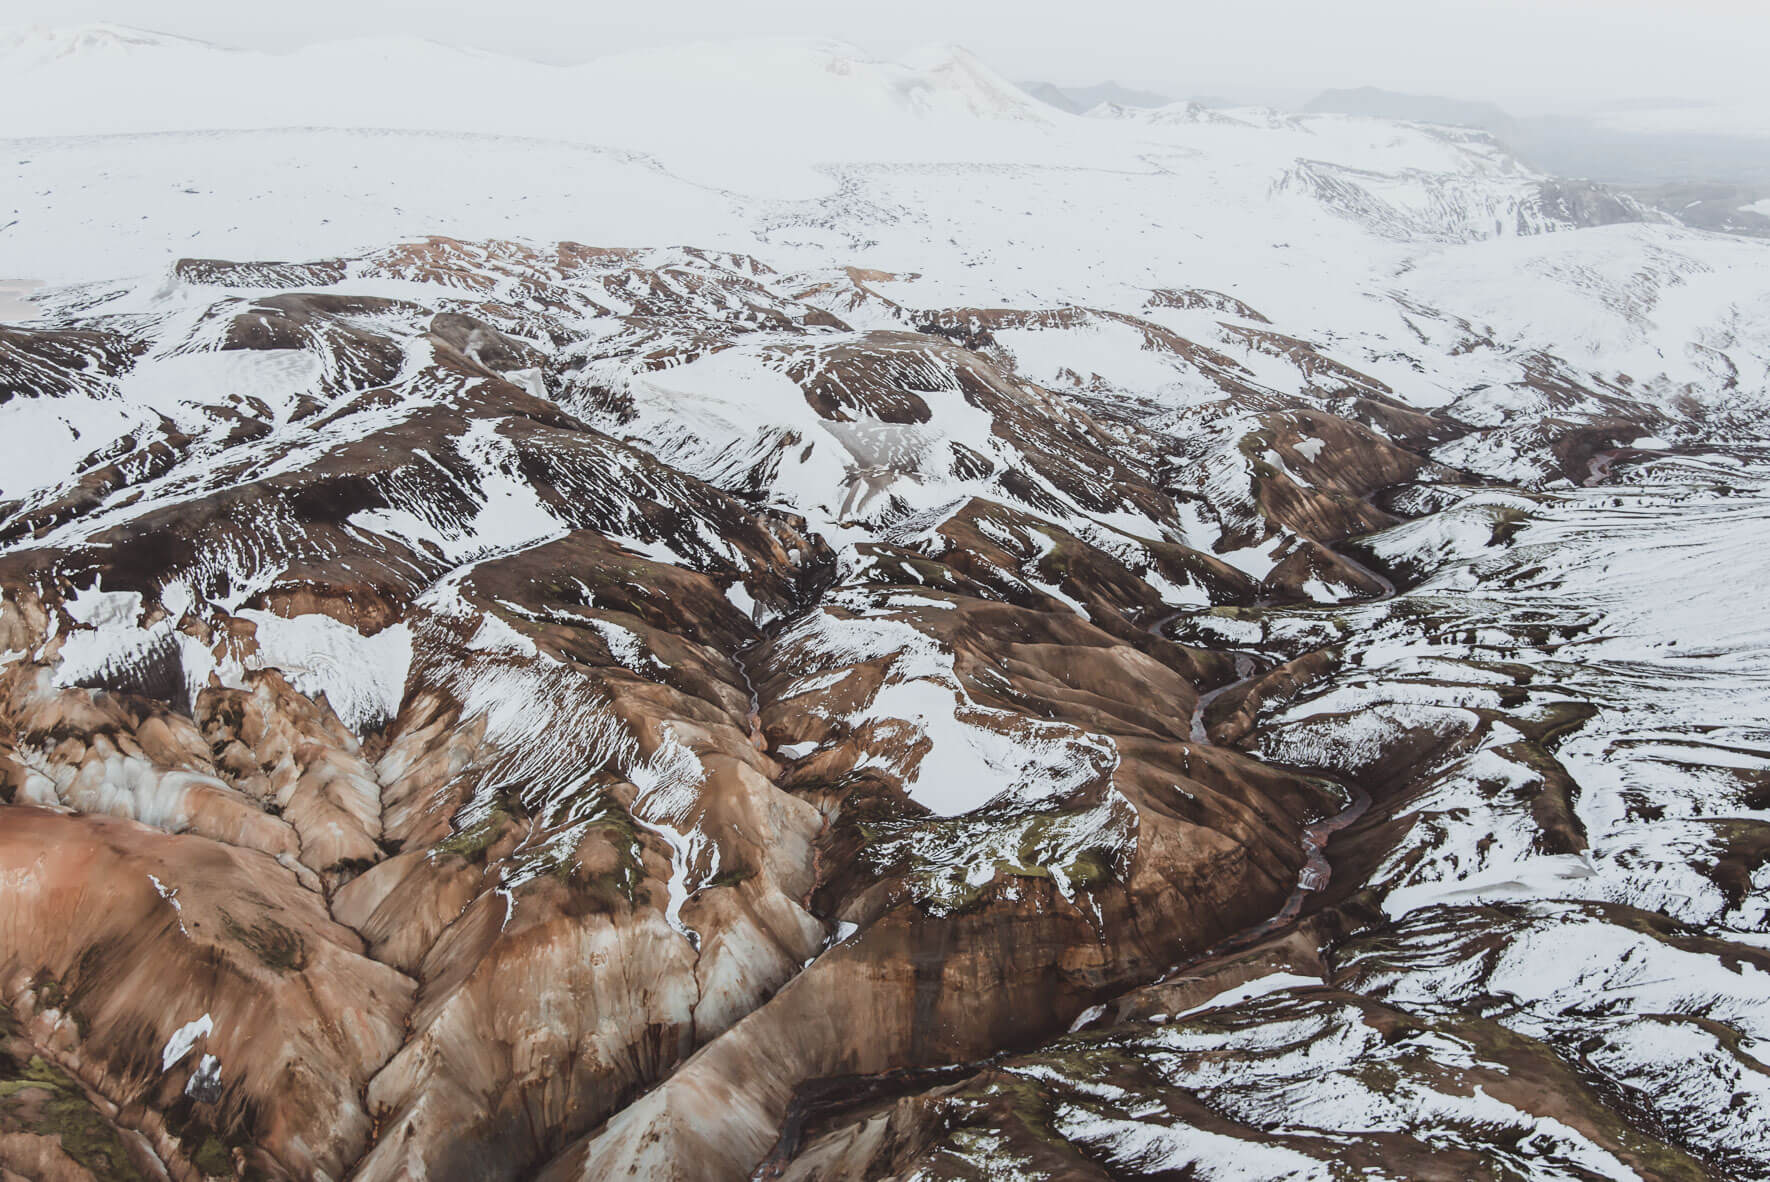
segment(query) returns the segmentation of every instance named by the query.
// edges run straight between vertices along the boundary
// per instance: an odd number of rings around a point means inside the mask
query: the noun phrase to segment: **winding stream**
[[[778,1178],[802,1145],[806,1128],[817,1119],[912,1091],[966,1078],[1009,1053],[1005,1051],[985,1059],[967,1063],[917,1068],[895,1068],[872,1074],[807,1080],[797,1088],[781,1125],[778,1140],[753,1174],[752,1179]],[[1189,962],[1245,947],[1296,920],[1309,895],[1325,890],[1332,878],[1332,865],[1326,852],[1333,835],[1355,824],[1370,809],[1371,797],[1359,786],[1334,778],[1317,776],[1338,785],[1350,802],[1341,811],[1304,827],[1301,844],[1307,858],[1294,888],[1278,911],[1259,924],[1235,933]],[[1263,674],[1252,654],[1235,653],[1237,679],[1199,696],[1190,720],[1190,740],[1201,745],[1213,745],[1204,723],[1206,709],[1219,697]],[[1194,613],[1186,609],[1159,618],[1147,631],[1166,640],[1167,626]],[[1390,580],[1349,559],[1349,563],[1378,582],[1384,589],[1380,599],[1392,598],[1397,590]]]
[[[1207,951],[1200,959],[1249,947],[1273,932],[1286,926],[1297,919],[1309,895],[1325,890],[1331,881],[1332,869],[1326,850],[1333,835],[1357,822],[1368,810],[1372,802],[1368,793],[1358,786],[1335,778],[1331,781],[1348,794],[1351,802],[1338,813],[1305,827],[1301,844],[1308,857],[1296,885],[1278,912],[1258,925],[1234,934]]]
[[[1335,777],[1317,776],[1336,785],[1347,796],[1348,804],[1339,812],[1305,827],[1301,841],[1307,859],[1296,884],[1278,912],[1260,924],[1229,937],[1203,955],[1215,955],[1250,945],[1297,919],[1309,895],[1325,890],[1332,879],[1332,865],[1325,851],[1334,834],[1355,824],[1368,810],[1372,802],[1368,793],[1360,786]],[[1214,745],[1205,722],[1208,709],[1220,696],[1250,683],[1264,674],[1250,653],[1235,653],[1236,680],[1200,695],[1190,720],[1189,737],[1195,744]],[[1335,555],[1380,586],[1382,593],[1364,602],[1381,602],[1394,598],[1399,591],[1391,579],[1338,550]],[[1148,629],[1152,635],[1168,640],[1167,629],[1172,623],[1193,613],[1184,610],[1162,617]]]
[[[1190,723],[1189,737],[1192,742],[1207,745],[1214,745],[1208,733],[1205,719],[1208,707],[1217,699],[1230,691],[1245,685],[1262,675],[1253,658],[1249,654],[1237,653],[1235,657],[1236,680],[1218,688],[1199,695]]]

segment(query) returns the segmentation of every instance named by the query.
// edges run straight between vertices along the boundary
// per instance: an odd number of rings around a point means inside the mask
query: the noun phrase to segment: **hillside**
[[[248,54],[106,26],[0,40],[8,198],[0,201],[0,290],[42,281],[0,340],[0,942],[0,1165],[11,1177],[360,1179],[1299,1178],[1753,1179],[1770,1173],[1770,634],[1753,594],[1770,576],[1770,242],[1694,230],[1607,189],[1532,172],[1486,133],[1381,118],[1176,105],[1055,110],[951,46],[884,61],[826,42],[701,45],[554,68],[408,40]]]

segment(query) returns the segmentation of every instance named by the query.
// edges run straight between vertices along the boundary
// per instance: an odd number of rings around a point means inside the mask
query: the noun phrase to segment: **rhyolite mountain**
[[[34,281],[37,316],[0,330],[0,1168],[7,1179],[1764,1178],[1770,1166],[1770,626],[1757,602],[1770,569],[1770,260],[1765,242],[1698,231],[1603,188],[1532,173],[1484,134],[1361,118],[1178,106],[1056,112],[955,50],[881,63],[822,43],[650,52],[573,70],[380,42],[257,56],[106,29],[15,40],[0,88],[101,87],[8,142],[17,206],[0,270]],[[624,115],[611,101],[640,79],[690,96]],[[352,61],[378,67],[331,92],[290,85]],[[799,127],[761,121],[721,152],[742,114],[799,105]],[[127,111],[97,100],[154,79]]]

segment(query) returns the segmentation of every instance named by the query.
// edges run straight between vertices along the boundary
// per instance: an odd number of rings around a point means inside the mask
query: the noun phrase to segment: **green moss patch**
[[[0,1027],[0,1132],[35,1134],[58,1139],[64,1153],[101,1179],[129,1182],[144,1179],[127,1152],[121,1133],[94,1107],[76,1081],[35,1053],[23,1059],[5,1049],[18,1043],[5,1037],[11,1031]]]

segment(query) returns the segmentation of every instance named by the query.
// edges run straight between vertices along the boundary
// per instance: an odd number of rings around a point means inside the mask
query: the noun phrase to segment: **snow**
[[[721,858],[717,845],[690,820],[690,816],[701,804],[697,790],[706,777],[699,759],[666,728],[663,742],[651,758],[634,766],[627,774],[640,791],[629,811],[635,822],[664,838],[671,850],[672,872],[666,887],[665,917],[669,925],[698,949],[701,936],[684,925],[681,910],[692,892],[691,875],[698,875],[702,881],[717,876]]]
[[[210,1014],[206,1013],[183,1025],[169,1038],[162,1051],[162,1072],[168,1071],[185,1057],[194,1047],[198,1040],[205,1038],[213,1032],[213,1022]]]
[[[56,484],[78,469],[81,460],[123,435],[139,421],[121,406],[103,405],[75,408],[63,405],[59,400],[13,399],[0,409],[0,429],[11,438],[32,440],[32,446],[12,453],[0,474],[0,496],[17,497],[43,486]]]
[[[1214,1009],[1197,1018],[1155,1026],[1118,1051],[1138,1053],[1167,1085],[1195,1094],[1215,1115],[1267,1132],[1262,1142],[1225,1137],[1224,1151],[1240,1142],[1255,1162],[1268,1152],[1293,1152],[1271,1142],[1281,1137],[1293,1148],[1319,1145],[1326,1154],[1334,1142],[1378,1134],[1403,1134],[1435,1148],[1475,1146],[1485,1155],[1501,1154],[1521,1177],[1574,1181],[1589,1176],[1634,1180],[1638,1175],[1595,1140],[1564,1122],[1519,1108],[1466,1079],[1473,1072],[1502,1077],[1510,1073],[1503,1065],[1484,1061],[1470,1044],[1424,1019],[1384,1033],[1358,1009],[1331,996],[1279,992],[1252,999],[1239,1009]],[[1072,1105],[1063,1132],[1135,1152],[1159,1140],[1149,1123],[1134,1126]],[[1161,1141],[1191,1149],[1197,1130],[1170,1116]],[[1328,1163],[1305,1158],[1293,1170],[1329,1170]],[[1257,1168],[1280,1169],[1277,1162]]]
[[[1334,981],[1427,1013],[1507,995],[1506,1025],[1549,1041],[1597,1038],[1593,1066],[1645,1094],[1682,1138],[1720,1151],[1763,1144],[1765,1082],[1706,1022],[1770,1044],[1770,980],[1747,962],[1612,923],[1599,904],[1655,911],[1742,946],[1770,943],[1770,868],[1756,866],[1739,900],[1716,884],[1729,824],[1770,820],[1741,785],[1770,768],[1770,626],[1748,597],[1770,581],[1770,482],[1762,455],[1683,458],[1591,490],[1558,476],[1538,429],[1633,397],[1664,415],[1627,429],[1635,448],[1665,452],[1706,430],[1752,438],[1770,400],[1770,269],[1765,245],[1655,222],[1574,227],[1544,210],[1537,178],[1484,140],[1373,120],[1180,107],[1073,118],[1035,104],[965,52],[945,47],[882,62],[848,46],[777,42],[661,49],[557,68],[396,39],[250,54],[101,27],[0,44],[0,100],[13,115],[0,150],[13,206],[4,273],[46,277],[35,305],[53,319],[86,300],[152,342],[127,370],[0,405],[0,433],[15,441],[0,496],[42,506],[94,455],[165,423],[196,438],[191,462],[43,536],[60,546],[239,479],[214,462],[236,412],[272,432],[261,449],[241,444],[242,470],[286,473],[429,397],[404,380],[434,359],[415,322],[390,407],[312,427],[296,410],[331,398],[323,350],[220,350],[212,307],[253,297],[172,279],[165,265],[183,255],[307,258],[353,253],[424,233],[645,245],[678,242],[756,253],[776,294],[816,285],[848,327],[786,333],[753,322],[682,345],[683,365],[638,370],[621,339],[562,393],[550,368],[513,379],[715,486],[803,516],[852,576],[869,541],[937,552],[941,527],[996,485],[954,474],[955,446],[1036,478],[1033,526],[980,525],[1018,564],[1003,574],[1087,620],[1083,601],[1038,573],[1061,528],[1143,570],[1155,541],[1186,541],[1259,581],[1301,543],[1266,524],[1251,496],[1253,456],[1305,488],[1333,489],[1326,441],[1241,450],[1262,415],[1345,398],[1335,360],[1484,431],[1438,448],[1433,458],[1537,490],[1439,489],[1455,505],[1361,541],[1385,563],[1425,577],[1403,602],[1192,620],[1196,634],[1225,647],[1342,645],[1343,670],[1269,708],[1257,736],[1261,758],[1356,776],[1377,772],[1403,737],[1469,737],[1414,786],[1369,886],[1414,961],[1355,956]],[[327,616],[243,609],[281,570],[276,552],[212,555],[230,592],[206,599],[193,572],[152,594],[84,588],[67,599],[54,683],[91,685],[175,650],[190,692],[274,666],[361,733],[397,713],[410,683],[455,697],[484,738],[459,771],[472,791],[453,824],[466,829],[513,795],[529,828],[494,884],[512,921],[527,883],[565,858],[615,803],[594,786],[607,773],[636,785],[631,816],[671,852],[660,920],[697,947],[691,899],[721,863],[699,813],[706,769],[684,740],[630,730],[597,680],[549,655],[468,592],[474,564],[548,542],[574,524],[528,480],[508,423],[472,418],[454,441],[464,515],[417,497],[354,513],[348,524],[444,566],[412,619],[368,636]],[[1026,813],[1099,788],[1098,804],[1053,816],[1040,868],[1075,903],[1065,867],[1080,850],[1135,849],[1136,810],[1111,787],[1119,749],[1106,737],[977,705],[925,621],[952,609],[940,591],[849,591],[785,626],[775,641],[800,676],[783,697],[841,699],[836,729],[869,736],[859,765],[889,771],[932,816],[897,848],[912,895],[935,913],[1020,863]],[[1310,1001],[1319,980],[1281,971],[1220,993],[1163,1026],[1164,1065],[1230,1121],[1347,1131],[1507,1129],[1534,1177],[1631,1175],[1570,1128],[1472,1090],[1366,1089],[1355,1068],[1405,1053],[1468,1067],[1469,1048],[1423,1028],[1389,1050],[1352,1011]],[[1064,312],[996,332],[991,352],[1062,395],[1034,405],[1047,420],[1094,410],[1134,456],[1202,493],[1161,521],[1047,488],[1022,447],[964,390],[940,341],[907,335],[918,309],[1007,307]],[[1061,1127],[1108,1162],[1210,1178],[1328,1176],[1308,1153],[1172,1123],[1064,1106]],[[904,332],[892,375],[928,404],[928,422],[823,418],[806,400],[805,375],[839,376],[843,349],[883,347],[866,330]],[[1591,702],[1600,713],[1555,746],[1586,848],[1546,852],[1537,810],[1552,785],[1511,710]],[[632,522],[603,531],[636,554],[680,564],[690,543],[716,558],[727,601],[754,621],[766,616],[725,539],[659,539]],[[1162,306],[1152,292],[1191,287],[1230,291],[1321,352],[1297,357],[1225,311]],[[628,307],[587,300],[552,362],[608,342]],[[640,629],[589,619],[617,663],[650,677],[657,663]],[[183,618],[250,620],[258,646],[244,656],[179,629]],[[444,307],[435,285],[355,273],[349,290]],[[1149,570],[1144,579],[1166,605],[1205,608],[1210,595]],[[185,1060],[213,1025],[205,1014],[165,1044],[163,1070]],[[1462,944],[1458,919],[1486,904],[1509,910],[1482,919],[1491,948]],[[630,419],[574,399],[591,384],[632,399]],[[64,287],[122,271],[145,276],[100,293]],[[171,825],[176,783],[137,809]],[[1303,589],[1322,605],[1353,592],[1316,576]],[[849,265],[881,272],[851,309]],[[190,1086],[213,1088],[222,1064],[203,1055]],[[529,297],[504,277],[495,296],[514,309]],[[1696,1114],[1725,1110],[1738,1128],[1705,1126]],[[808,740],[776,748],[788,760],[820,750]],[[181,918],[177,889],[152,886]]]
[[[544,540],[563,535],[567,528],[541,500],[532,484],[519,476],[517,451],[493,420],[473,419],[454,446],[478,470],[470,493],[478,503],[472,519],[436,521],[423,516],[424,505],[414,510],[394,508],[362,510],[352,515],[349,522],[360,529],[392,537],[419,548],[433,548],[457,564],[526,548]]]
[[[1300,767],[1334,769],[1353,775],[1378,765],[1386,756],[1389,744],[1408,731],[1425,731],[1439,737],[1474,729],[1478,719],[1472,712],[1416,703],[1382,701],[1345,713],[1318,713],[1312,705],[1294,710],[1295,724],[1277,728],[1261,737],[1260,750],[1263,758]]]
[[[801,145],[823,154],[861,143],[889,158],[920,149],[973,161],[980,147],[963,139],[963,126],[979,119],[1000,123],[1011,143],[991,150],[1012,159],[1035,155],[1054,114],[959,48],[921,50],[898,62],[881,61],[840,43],[781,40],[691,45],[616,54],[575,66],[555,66],[452,48],[416,39],[385,38],[309,45],[284,54],[224,51],[189,43],[162,43],[131,54],[17,51],[0,58],[6,67],[0,100],[21,116],[10,121],[13,134],[44,137],[293,128],[383,128],[406,132],[457,132],[595,144],[656,154],[696,184],[744,188],[773,199],[807,198],[830,190]],[[57,104],[22,104],[37,87],[66,96]],[[636,102],[637,95],[669,96],[669,102]],[[758,154],[757,136],[776,128]]]
[[[200,1096],[212,1092],[219,1087],[221,1077],[220,1062],[214,1054],[204,1054],[187,1081],[184,1094],[188,1096]]]
[[[0,279],[0,322],[27,322],[37,317],[37,308],[31,298],[31,293],[43,284],[37,280],[12,280]]]
[[[177,353],[149,358],[135,365],[118,383],[117,397],[133,409],[166,416],[183,428],[207,427],[207,413],[219,406],[247,407],[249,399],[256,403],[254,414],[276,427],[287,422],[293,403],[302,395],[316,392],[321,375],[321,361],[318,354],[301,348]]]
[[[171,904],[175,911],[182,911],[181,905],[177,899],[177,888],[167,888],[158,877],[150,874],[149,878],[157,893]]]
[[[1014,359],[1016,371],[1037,382],[1058,387],[1076,383],[1064,380],[1064,373],[1074,374],[1085,386],[1092,379],[1102,379],[1111,389],[1156,395],[1177,384],[1184,370],[1174,360],[1146,347],[1141,331],[1124,323],[1103,322],[1068,330],[1033,328],[996,331],[993,335],[999,345]]]
[[[842,667],[890,658],[885,684],[843,720],[852,728],[870,724],[884,751],[871,754],[865,766],[878,766],[898,775],[911,798],[941,817],[965,815],[998,798],[1020,803],[1060,799],[1087,785],[1109,779],[1119,760],[1112,740],[1063,724],[1043,721],[973,703],[954,672],[952,655],[905,620],[887,617],[844,619],[827,612],[812,612],[790,626],[775,643],[806,671],[781,697],[790,698],[806,693],[806,686],[826,686],[829,675]]]
[[[167,615],[150,625],[142,624],[142,599],[138,592],[105,592],[97,582],[64,601],[64,607],[76,626],[49,644],[60,644],[53,676],[55,685],[63,687],[98,682],[144,665],[169,644],[185,652],[202,651],[200,643],[176,633],[177,620]]]
[[[72,620],[93,629],[134,625],[141,616],[142,602],[139,592],[104,592],[101,580],[89,588],[83,589],[64,600],[64,609]]]
[[[1166,1020],[1175,1021],[1220,1007],[1233,1006],[1274,993],[1296,989],[1325,987],[1325,982],[1320,977],[1309,977],[1287,972],[1275,972],[1228,989],[1195,1006],[1172,1016]]]
[[[596,238],[605,245],[687,242],[754,253],[788,270],[821,271],[836,261],[912,277],[872,285],[911,306],[1098,306],[1141,315],[1150,289],[1182,286],[1230,292],[1380,378],[1417,405],[1440,405],[1478,387],[1508,388],[1530,351],[1546,347],[1670,396],[1723,357],[1749,381],[1761,381],[1769,354],[1763,245],[1652,224],[1567,229],[1537,208],[1539,180],[1486,142],[1417,126],[1335,116],[1284,118],[1251,112],[1076,119],[1036,103],[961,50],[946,48],[886,63],[839,44],[762,42],[655,49],[562,68],[402,41],[312,46],[281,56],[158,42],[92,53],[75,33],[68,53],[19,52],[0,76],[0,100],[17,114],[5,145],[19,205],[8,270],[57,283],[159,269],[178,256],[320,258],[425,233],[555,240],[583,236],[582,192],[599,193]],[[1113,389],[1189,404],[1201,390],[1190,365],[1136,345],[1129,326],[1103,323],[1081,331],[1004,333],[1006,347],[1033,373],[1101,375]],[[1210,310],[1150,312],[1251,367],[1257,382],[1290,393],[1306,384],[1293,363],[1224,339]],[[502,177],[524,175],[522,200],[510,200]],[[1065,231],[1082,216],[1091,228],[1085,242]],[[53,105],[28,100],[40,92],[76,96]]]
[[[1279,1179],[1315,1182],[1330,1182],[1336,1175],[1327,1164],[1281,1146],[1257,1144],[1247,1140],[1186,1125],[1168,1126],[1101,1115],[1080,1107],[1064,1105],[1053,1114],[1052,1127],[1066,1139],[1101,1152],[1107,1166],[1142,1174],[1173,1171],[1210,1182],[1274,1182]]]
[[[1744,961],[1718,959],[1695,949],[1687,951],[1653,936],[1615,923],[1574,903],[1537,902],[1522,905],[1519,925],[1489,962],[1479,966],[1429,965],[1424,955],[1399,971],[1373,968],[1359,983],[1360,989],[1373,990],[1395,1005],[1416,1006],[1447,1002],[1478,988],[1512,995],[1517,1007],[1504,1021],[1527,1033],[1543,1036],[1575,1014],[1691,1014],[1722,1022],[1757,1040],[1770,1035],[1770,973]],[[1447,942],[1448,934],[1423,944],[1422,949]],[[1355,958],[1342,967],[1358,970],[1363,962]],[[1417,919],[1428,925],[1439,917],[1428,914]]]
[[[1111,741],[1061,724],[1045,723],[969,704],[961,692],[932,680],[921,679],[886,685],[865,709],[849,717],[851,726],[871,720],[902,720],[934,744],[929,754],[883,760],[883,765],[905,775],[905,787],[911,798],[940,816],[962,816],[1003,795],[1019,802],[1059,799],[1109,774],[1118,759]]]
[[[1594,1066],[1614,1078],[1625,1078],[1674,1114],[1674,1131],[1700,1143],[1708,1142],[1721,1152],[1746,1156],[1760,1151],[1770,1137],[1770,1074],[1753,1069],[1744,1057],[1731,1053],[1712,1030],[1696,1023],[1654,1016],[1611,1027],[1590,1056]],[[1763,1043],[1741,1038],[1739,1050],[1763,1063]],[[1709,1129],[1702,1115],[1726,1112],[1727,1118]]]
[[[757,604],[741,581],[731,583],[725,591],[726,598],[744,615],[748,618],[755,619],[757,615]]]
[[[1770,580],[1770,468],[1762,449],[1745,445],[1730,456],[1666,458],[1627,468],[1620,483],[1497,504],[1486,493],[1369,539],[1376,552],[1420,561],[1430,576],[1408,598],[1417,612],[1391,614],[1394,604],[1361,607],[1342,671],[1274,712],[1261,726],[1266,757],[1359,770],[1406,726],[1475,709],[1510,711],[1520,723],[1492,722],[1477,745],[1447,752],[1399,805],[1400,833],[1368,882],[1394,924],[1338,959],[1338,984],[1416,1013],[1480,1007],[1493,996],[1509,999],[1498,1021],[1557,1046],[1588,1040],[1607,1077],[1646,1104],[1688,1146],[1759,1162],[1767,1079],[1708,1032],[1719,1022],[1746,1040],[1763,1040],[1770,1009],[1770,975],[1744,954],[1770,936],[1761,894],[1770,877],[1755,870],[1742,899],[1723,894],[1721,860],[1740,856],[1725,835],[1770,819],[1744,786],[1770,766],[1763,720],[1770,715],[1770,636],[1761,614],[1742,609],[1739,588]],[[1553,769],[1571,776],[1572,804],[1589,848],[1575,853],[1545,851],[1539,808]],[[1522,719],[1569,702],[1590,702],[1598,712],[1556,743],[1551,761],[1525,744]],[[1527,704],[1499,705],[1480,662],[1495,652],[1534,671]],[[1490,547],[1482,514],[1496,506],[1519,510],[1519,528],[1508,547]],[[1663,934],[1647,921],[1599,909],[1617,903],[1693,925],[1706,936]],[[1348,1097],[1335,1092],[1338,1127],[1346,1127]],[[1617,1168],[1592,1157],[1590,1166],[1608,1178]],[[1293,1095],[1285,1117],[1305,1120]],[[1738,1116],[1715,1120],[1718,1103]]]
[[[145,359],[115,381],[100,379],[99,389],[90,397],[15,398],[0,407],[0,433],[33,440],[33,447],[17,450],[0,475],[0,496],[18,496],[38,488],[56,486],[80,468],[82,459],[111,448],[132,433],[150,432],[163,417],[180,429],[195,432],[207,426],[216,407],[244,409],[247,396],[255,401],[249,411],[278,425],[286,420],[294,400],[313,389],[319,376],[319,359],[303,350],[246,350],[176,354]]]
[[[237,614],[255,623],[258,651],[245,662],[250,667],[279,668],[297,690],[313,698],[323,693],[341,720],[358,733],[391,719],[399,711],[412,661],[412,633],[405,623],[394,624],[369,637],[324,614],[309,614],[288,618],[249,608]]]
[[[169,888],[156,876],[149,874],[149,879],[157,894],[172,907],[181,934],[189,937],[190,933],[183,923],[182,914],[182,905],[178,898],[179,888]]]
[[[590,618],[583,621],[584,625],[601,636],[616,661],[623,667],[633,671],[642,673],[658,671],[661,667],[639,635],[632,630],[608,620]]]
[[[1264,579],[1277,565],[1281,554],[1291,539],[1281,533],[1261,544],[1218,552],[1215,556],[1254,579]]]
[[[1387,529],[1365,542],[1370,550],[1390,565],[1410,565],[1426,570],[1461,560],[1473,559],[1494,544],[1496,529],[1508,516],[1533,509],[1535,502],[1524,496],[1503,492],[1479,491],[1464,497],[1448,509]]]

